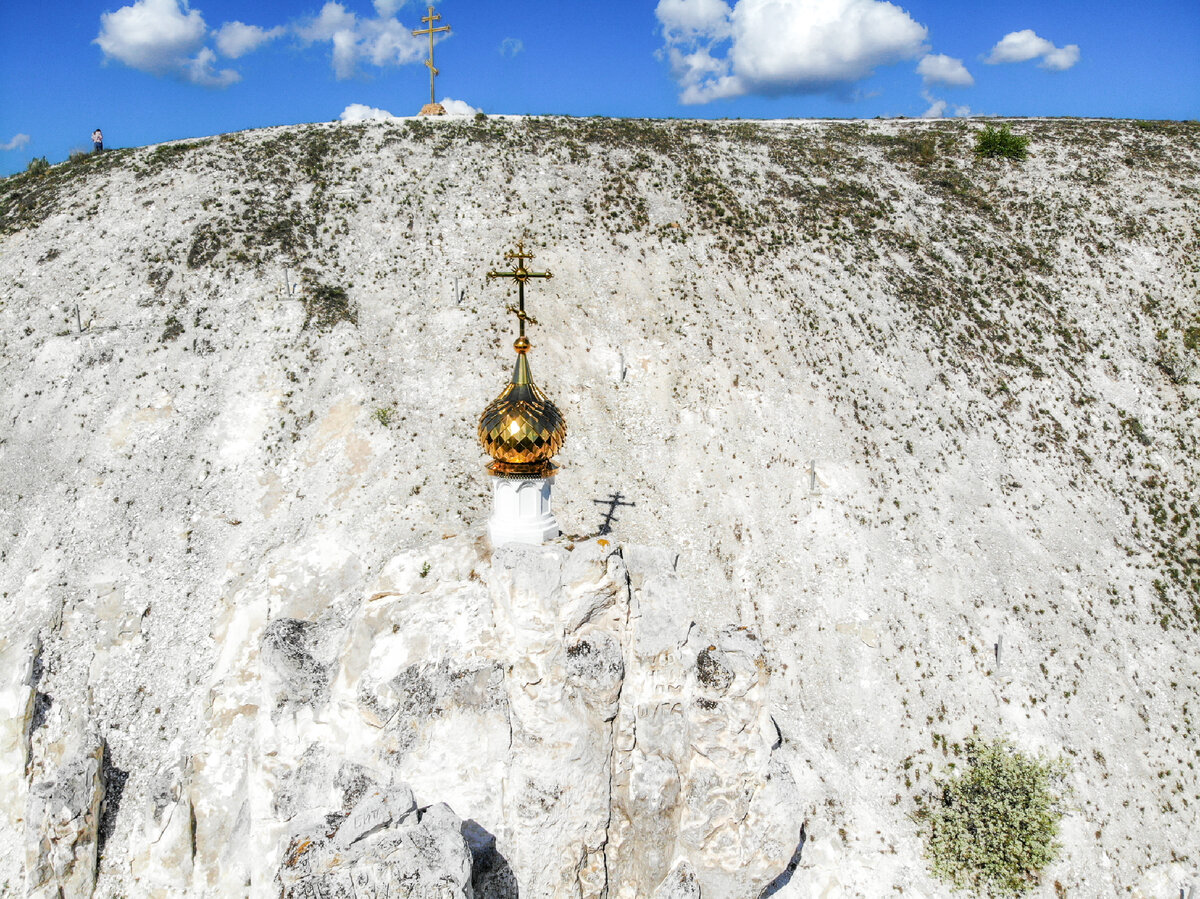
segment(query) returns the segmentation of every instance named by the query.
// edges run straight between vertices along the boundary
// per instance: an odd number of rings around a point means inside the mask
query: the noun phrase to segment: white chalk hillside
[[[0,893],[18,895],[297,896],[355,881],[398,892],[402,869],[455,895],[590,896],[948,896],[923,861],[914,802],[972,733],[1065,758],[1072,768],[1061,852],[1030,895],[1173,897],[1200,874],[1200,129],[1196,124],[1030,119],[1012,125],[1033,140],[1023,163],[975,159],[972,122],[697,122],[483,118],[298,126],[115,152],[0,181]],[[522,236],[555,278],[529,288],[533,376],[568,417],[554,506],[568,536],[546,551],[495,555],[478,541],[490,502],[475,417],[501,389],[513,360],[506,288],[484,278]]]

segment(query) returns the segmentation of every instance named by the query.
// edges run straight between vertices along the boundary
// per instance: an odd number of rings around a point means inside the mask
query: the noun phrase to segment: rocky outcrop
[[[207,747],[193,758],[187,785],[154,823],[164,835],[194,814],[191,886],[201,894],[282,892],[289,897],[350,895],[350,887],[403,894],[420,886],[447,896],[508,897],[699,895],[718,897],[756,896],[789,863],[798,837],[795,786],[772,757],[777,738],[766,703],[772,664],[755,634],[743,628],[705,629],[692,625],[672,554],[631,547],[626,555],[604,540],[543,547],[506,546],[492,553],[483,541],[460,536],[395,557],[359,598],[344,597],[319,618],[268,617],[251,602],[237,604],[225,654],[239,663],[213,677]],[[144,858],[147,883],[161,867]],[[227,751],[233,745],[252,746],[250,754]]]
[[[153,776],[149,802],[135,821],[129,867],[131,877],[145,895],[157,897],[175,896],[185,893],[192,882],[193,858],[196,849],[195,832],[195,815],[188,789],[191,779],[191,766],[184,760],[177,760],[174,764],[166,766]]]
[[[800,837],[794,786],[786,769],[771,757],[777,734],[765,704],[771,667],[759,639],[743,628],[730,628],[708,635],[694,629],[682,644],[638,657],[629,684],[631,694],[622,706],[614,787],[613,865],[611,869],[618,896],[641,897],[666,882],[689,883],[673,862],[686,859],[705,896],[734,897],[756,896],[784,868]]]
[[[96,877],[98,840],[104,785],[102,776],[105,748],[102,741],[95,739],[88,750],[62,765],[49,780],[36,782],[30,787],[26,826],[26,895],[40,899],[82,899],[91,895]]]
[[[472,899],[472,854],[462,833],[463,823],[445,803],[419,810],[406,786],[367,790],[344,818],[336,813],[310,821],[292,836],[281,857],[278,875],[284,899],[300,899],[365,895],[426,896]]]
[[[30,737],[38,707],[37,676],[40,672],[40,641],[36,635],[24,641],[0,638],[0,670],[4,679],[0,684],[0,781],[5,787],[0,793],[0,813],[9,829],[18,830],[24,818],[30,753]]]

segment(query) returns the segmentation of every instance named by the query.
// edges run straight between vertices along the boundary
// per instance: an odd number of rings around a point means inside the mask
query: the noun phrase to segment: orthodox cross
[[[434,34],[440,32],[450,32],[450,25],[434,27],[433,23],[440,20],[441,16],[435,13],[434,8],[431,4],[428,9],[428,15],[422,18],[422,22],[428,23],[428,28],[421,30],[412,31],[413,36],[429,35],[429,58],[424,62],[430,70],[431,105],[436,103],[435,95],[434,80],[439,71],[434,65]]]
[[[552,272],[530,272],[525,267],[525,261],[533,259],[533,254],[526,252],[522,241],[518,241],[516,252],[509,252],[504,255],[507,260],[516,260],[516,264],[512,271],[491,271],[487,273],[487,278],[512,278],[518,284],[519,300],[519,307],[507,306],[507,311],[516,314],[519,321],[519,337],[524,338],[526,321],[536,325],[537,321],[526,314],[524,303],[524,285],[530,278],[547,279],[552,278]]]

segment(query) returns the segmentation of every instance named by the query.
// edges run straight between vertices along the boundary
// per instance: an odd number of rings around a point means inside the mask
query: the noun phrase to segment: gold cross
[[[504,253],[507,260],[517,259],[518,268],[523,268],[525,260],[534,258],[532,253],[527,253],[524,248],[523,240],[517,242],[517,251]]]
[[[422,30],[416,30],[412,32],[413,36],[429,35],[429,58],[424,62],[430,70],[431,105],[436,103],[434,81],[436,75],[440,73],[434,65],[434,34],[440,32],[448,32],[452,29],[449,25],[437,27],[433,27],[433,22],[441,20],[441,16],[434,13],[434,8],[431,4],[428,9],[428,15],[422,18],[422,22],[428,23],[429,27]]]
[[[517,307],[508,306],[506,310],[517,315],[519,323],[519,337],[524,339],[526,322],[537,324],[536,320],[531,317],[526,313],[524,303],[524,286],[529,279],[533,278],[550,280],[553,276],[551,272],[531,272],[525,268],[525,261],[533,259],[533,253],[526,252],[523,241],[518,241],[516,252],[507,252],[504,257],[508,260],[516,260],[517,264],[512,271],[491,271],[487,273],[487,278],[512,278],[518,284],[519,303]]]

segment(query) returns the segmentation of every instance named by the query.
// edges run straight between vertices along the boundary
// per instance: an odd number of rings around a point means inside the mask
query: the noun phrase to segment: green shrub
[[[43,174],[49,170],[50,166],[46,156],[31,158],[26,170],[27,173],[35,176]]]
[[[1002,738],[988,742],[968,740],[965,747],[966,767],[935,781],[935,794],[917,798],[918,810],[913,816],[922,831],[931,872],[956,888],[991,897],[1017,896],[1036,884],[1040,871],[1055,859],[1059,846],[1057,838],[1062,810],[1063,781],[1068,770],[1064,761],[1028,757]]]
[[[1014,134],[1007,123],[997,129],[990,125],[984,127],[978,134],[975,149],[977,156],[988,158],[1006,158],[1016,160],[1023,160],[1028,156],[1029,136]]]
[[[1121,423],[1123,428],[1131,434],[1141,443],[1145,446],[1149,446],[1153,444],[1153,438],[1148,434],[1140,421],[1135,417],[1125,417]]]

